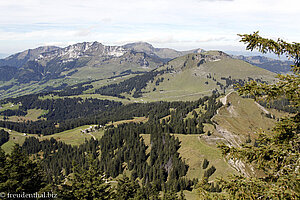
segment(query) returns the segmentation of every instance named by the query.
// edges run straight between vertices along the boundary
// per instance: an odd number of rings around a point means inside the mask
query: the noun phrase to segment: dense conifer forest
[[[116,126],[106,126],[104,136],[99,140],[91,139],[78,146],[72,146],[51,138],[50,140],[40,140],[34,137],[27,138],[21,147],[14,147],[20,153],[18,149],[38,162],[38,169],[43,175],[43,183],[56,189],[63,199],[68,198],[72,199],[72,194],[68,192],[72,186],[65,184],[67,180],[73,180],[73,175],[79,172],[88,173],[92,169],[97,168],[109,179],[115,179],[129,170],[131,177],[123,177],[118,184],[117,189],[112,195],[122,195],[119,190],[124,186],[119,184],[127,184],[135,188],[133,196],[138,195],[158,196],[159,191],[165,191],[165,195],[177,196],[176,192],[184,190],[191,190],[198,181],[197,179],[191,180],[184,177],[189,167],[179,155],[178,150],[180,146],[179,140],[172,135],[173,133],[190,134],[203,134],[203,123],[212,123],[211,118],[222,104],[217,100],[218,94],[214,94],[210,97],[205,97],[195,101],[179,102],[170,102],[138,103],[123,105],[118,102],[105,100],[72,98],[41,100],[40,95],[31,95],[4,100],[8,103],[18,104],[19,108],[15,112],[21,111],[26,112],[30,109],[41,109],[48,110],[47,114],[42,116],[46,119],[33,122],[12,122],[2,119],[0,126],[21,132],[48,135],[77,127],[86,124],[93,124],[104,125],[110,122],[137,117],[146,117],[147,121],[143,123],[127,123]],[[140,134],[150,134],[150,146],[146,146]],[[99,180],[101,184],[105,182],[104,178]],[[214,173],[212,168],[208,176]],[[56,188],[57,184],[63,187]],[[194,111],[199,108],[199,112]]]

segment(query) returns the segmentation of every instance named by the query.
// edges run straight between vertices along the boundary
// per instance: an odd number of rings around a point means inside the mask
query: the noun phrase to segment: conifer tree
[[[103,200],[112,199],[114,195],[110,183],[106,182],[105,176],[100,170],[98,166],[96,161],[89,158],[88,161],[88,169],[80,168],[74,164],[73,174],[70,178],[71,185],[64,184],[62,188],[61,194],[61,198],[66,199],[88,199]]]
[[[299,155],[300,151],[300,141],[299,137],[300,129],[300,116],[299,111],[281,119],[275,126],[271,135],[260,132],[255,146],[247,143],[240,148],[229,147],[225,145],[220,145],[224,155],[228,156],[228,158],[239,159],[249,163],[257,169],[263,171],[265,175],[261,177],[246,177],[239,175],[231,176],[228,180],[222,179],[219,181],[224,191],[228,193],[231,199],[300,199],[300,175],[299,173],[300,159]],[[299,90],[300,80],[299,74],[300,68],[300,43],[288,43],[280,39],[276,41],[263,38],[256,32],[252,34],[241,35],[241,41],[247,44],[247,49],[252,50],[256,49],[263,53],[271,52],[277,55],[285,55],[294,60],[294,65],[292,65],[292,70],[293,74],[289,75],[277,75],[278,80],[275,84],[269,85],[262,83],[258,83],[252,80],[239,89],[239,94],[249,95],[253,96],[256,100],[262,99],[267,100],[282,98],[283,97],[289,100],[290,104],[298,108],[300,104],[300,94]]]
[[[3,191],[13,193],[20,193],[24,192],[29,193],[40,192],[38,191],[46,185],[43,178],[44,176],[37,163],[35,163],[28,158],[21,150],[20,146],[16,144],[13,149],[10,155],[5,156],[3,150],[0,150],[0,158],[1,162],[0,167],[0,191]]]
[[[169,190],[165,191],[163,196],[163,200],[178,200],[179,199],[177,193],[173,190]]]
[[[116,199],[122,200],[126,200],[133,199],[135,196],[139,187],[138,183],[133,180],[131,180],[127,177],[125,176],[119,179],[118,178],[118,182],[116,190]]]

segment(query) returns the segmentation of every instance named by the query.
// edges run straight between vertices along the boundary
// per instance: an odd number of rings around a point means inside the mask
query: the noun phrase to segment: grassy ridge
[[[195,100],[206,95],[210,95],[215,88],[222,92],[221,88],[217,84],[217,82],[221,83],[226,86],[225,81],[221,79],[222,77],[246,80],[250,77],[254,79],[260,79],[266,81],[273,82],[275,74],[271,72],[252,65],[243,61],[222,56],[218,59],[208,61],[199,65],[200,58],[196,58],[198,54],[191,54],[174,59],[161,68],[163,69],[173,67],[174,72],[157,76],[153,82],[148,84],[144,91],[144,96],[138,100],[150,101],[167,100],[167,101],[182,100]],[[156,80],[160,78],[164,78],[164,81],[157,85],[155,85]],[[229,90],[233,88],[230,86]]]
[[[262,129],[267,132],[275,125],[276,119],[273,119],[266,117],[266,113],[256,104],[255,104],[253,99],[248,99],[242,98],[236,93],[232,93],[227,96],[227,104],[229,101],[229,105],[223,107],[219,110],[218,114],[213,117],[213,120],[223,128],[229,131],[234,134],[244,138],[249,135],[253,138],[257,137],[256,136],[256,132],[260,129]],[[283,116],[277,114],[275,114],[275,118]]]

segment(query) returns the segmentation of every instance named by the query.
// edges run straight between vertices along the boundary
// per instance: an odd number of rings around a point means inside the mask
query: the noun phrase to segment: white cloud
[[[244,44],[238,44],[237,33],[249,33],[258,30],[267,37],[277,36],[297,42],[300,29],[295,23],[300,17],[298,9],[300,5],[298,0],[199,0],[153,0],[149,1],[143,0],[113,0],[109,1],[103,0],[53,0],[49,1],[43,0],[0,0],[0,52],[5,52],[8,44],[14,45],[17,41],[26,44],[31,43],[37,45],[57,41],[66,44],[70,41],[97,41],[109,44],[120,44],[121,42],[148,41],[160,46],[169,45],[166,47],[188,48],[198,46],[216,47],[219,43],[220,47],[242,46]]]

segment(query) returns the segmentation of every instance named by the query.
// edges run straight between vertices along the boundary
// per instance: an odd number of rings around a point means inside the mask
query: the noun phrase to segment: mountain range
[[[210,92],[215,89],[224,90],[220,85],[226,85],[225,79],[230,77],[236,79],[246,80],[250,78],[256,79],[265,77],[267,82],[274,76],[271,72],[287,73],[289,63],[270,59],[263,57],[254,57],[232,56],[219,51],[206,51],[200,48],[188,51],[179,51],[167,48],[155,48],[151,44],[143,42],[132,43],[121,46],[106,46],[98,42],[84,42],[68,46],[63,48],[52,46],[39,47],[35,49],[30,49],[10,56],[0,60],[0,92],[1,98],[54,90],[60,89],[77,84],[81,82],[94,81],[100,81],[98,85],[103,85],[115,83],[113,78],[119,78],[117,82],[121,80],[129,78],[138,74],[144,74],[151,71],[158,71],[168,68],[173,69],[172,73],[157,75],[156,79],[161,78],[168,80],[169,84],[165,82],[154,86],[149,83],[147,87],[143,88],[146,93],[158,92],[163,93],[174,93],[172,98],[178,96],[184,96],[197,93]],[[192,80],[200,86],[196,89],[194,84],[188,81]],[[253,65],[269,70],[270,71],[262,71]],[[277,64],[275,68],[269,67],[274,64]],[[153,95],[159,98],[163,95]],[[102,82],[106,79],[106,83]]]
[[[106,46],[97,42],[82,42],[62,48],[53,46],[36,48],[21,52],[0,60],[0,124],[1,148],[7,153],[12,152],[15,142],[40,162],[50,178],[57,177],[66,182],[72,175],[72,161],[84,161],[88,152],[95,155],[106,174],[106,183],[119,181],[121,175],[127,174],[137,182],[141,181],[157,182],[159,186],[173,184],[186,195],[186,199],[198,199],[197,183],[206,177],[208,190],[221,192],[214,182],[217,177],[225,177],[230,174],[243,175],[247,177],[259,177],[264,175],[250,164],[223,156],[218,144],[223,143],[237,148],[244,144],[256,146],[259,130],[263,130],[267,134],[271,133],[271,128],[287,113],[283,112],[289,106],[285,99],[274,103],[268,108],[263,107],[267,102],[257,102],[252,99],[239,96],[235,91],[238,85],[242,85],[251,80],[261,83],[276,83],[276,73],[287,73],[289,63],[258,56],[253,57],[233,56],[220,51],[207,51],[200,49],[181,51],[165,48],[155,48],[150,44],[141,42],[128,44],[121,46]],[[82,153],[75,153],[79,148]]]

